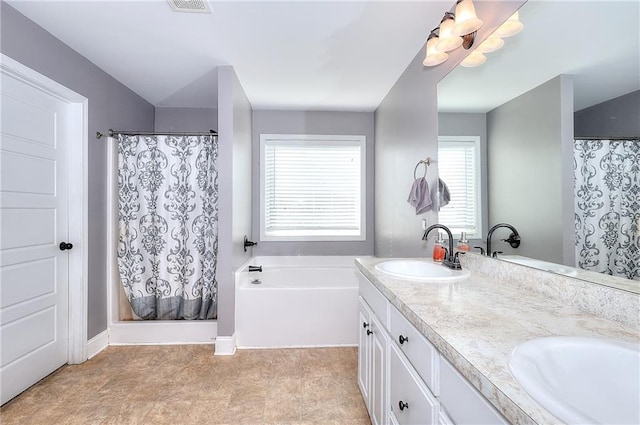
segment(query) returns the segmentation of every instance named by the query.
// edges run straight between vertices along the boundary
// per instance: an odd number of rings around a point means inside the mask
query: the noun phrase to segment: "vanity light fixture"
[[[423,62],[423,66],[436,66],[448,60],[448,52],[461,46],[465,49],[470,49],[474,44],[476,33],[483,23],[476,15],[473,0],[457,0],[455,14],[447,11],[441,21],[440,26],[431,31],[427,41],[426,50],[426,56]],[[496,51],[503,47],[505,43],[502,37],[509,37],[518,33],[523,29],[523,25],[519,20],[519,12],[517,11],[499,27],[459,64],[465,67],[475,67],[487,62],[484,54]]]
[[[498,50],[503,47],[505,42],[501,38],[496,36],[492,34],[486,39],[476,48],[475,52],[482,53],[490,53]]]
[[[426,56],[423,62],[423,66],[434,66],[440,64],[444,62],[448,59],[448,54],[444,52],[441,52],[436,49],[436,46],[439,40],[439,37],[436,33],[437,28],[432,30],[428,38],[426,46]]]
[[[483,21],[478,18],[475,11],[473,0],[458,0],[455,9],[455,25],[453,29],[452,34],[463,38],[463,47],[466,49],[470,48],[473,44],[477,30],[481,28]]]
[[[423,66],[434,66],[445,62],[448,58],[447,52],[451,51],[461,46],[465,49],[470,49],[473,45],[477,30],[483,25],[482,20],[478,19],[472,0],[458,0],[456,4],[455,14],[447,11],[441,21],[440,26],[431,31],[427,41],[426,52],[426,56],[423,62]]]
[[[460,64],[461,66],[466,67],[475,67],[484,64],[486,61],[486,56],[476,50],[476,51],[471,52]]]
[[[455,24],[455,15],[450,12],[446,12],[440,23],[439,30],[439,40],[436,45],[436,49],[441,52],[447,52],[455,49],[462,45],[463,40],[460,36],[452,34]]]
[[[521,32],[523,28],[523,24],[519,21],[519,11],[516,11],[512,16],[499,27],[494,33],[495,36],[502,38],[510,37]]]

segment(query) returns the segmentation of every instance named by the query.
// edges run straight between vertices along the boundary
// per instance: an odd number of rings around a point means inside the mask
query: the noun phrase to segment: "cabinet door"
[[[387,380],[387,350],[388,340],[384,330],[376,319],[372,316],[372,331],[370,343],[371,343],[371,385],[370,389],[371,393],[370,414],[373,425],[383,425],[387,416],[387,397],[386,397],[388,385]]]
[[[400,425],[432,425],[437,424],[438,419],[439,403],[430,392],[401,352],[394,344],[389,344],[390,384],[390,400],[389,404],[397,420]]]
[[[466,425],[500,424],[505,425],[509,423],[484,397],[481,393],[476,390],[448,361],[442,358],[440,363],[441,367],[441,388],[440,401],[445,407],[451,420],[457,424]]]
[[[370,348],[371,342],[371,312],[364,300],[360,296],[359,301],[359,308],[358,312],[359,320],[358,329],[359,327],[358,350],[358,381],[365,403],[370,412],[370,370],[371,352]]]

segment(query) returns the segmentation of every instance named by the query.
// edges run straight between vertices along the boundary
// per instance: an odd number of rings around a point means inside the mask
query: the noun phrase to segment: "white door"
[[[71,112],[69,104],[41,90],[10,75],[1,73],[0,202],[0,361],[1,403],[6,402],[68,361],[69,314],[68,273],[68,250],[60,250],[60,242],[75,242],[68,240],[68,140],[71,133]]]

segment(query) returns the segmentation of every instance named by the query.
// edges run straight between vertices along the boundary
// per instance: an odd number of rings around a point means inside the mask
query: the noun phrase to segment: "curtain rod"
[[[122,135],[139,135],[148,136],[157,135],[180,136],[190,136],[207,135],[218,136],[217,132],[213,130],[209,130],[208,132],[152,132],[130,131],[118,131],[109,129],[106,136],[111,137],[119,134]],[[96,132],[96,138],[99,139],[106,135],[99,132]]]
[[[622,137],[606,137],[602,136],[594,137],[574,136],[574,140],[640,140],[638,136],[632,137],[634,136]]]

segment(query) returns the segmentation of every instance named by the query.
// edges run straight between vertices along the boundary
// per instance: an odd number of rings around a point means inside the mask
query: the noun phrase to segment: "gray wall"
[[[480,138],[481,172],[481,195],[482,233],[486,235],[489,228],[488,217],[487,167],[487,147],[486,114],[482,113],[438,113],[438,136],[476,136]],[[480,240],[472,240],[472,246],[483,242]]]
[[[448,61],[435,67],[423,68],[424,53],[421,49],[375,112],[375,134],[376,138],[375,157],[375,255],[381,257],[408,257],[430,255],[429,251],[421,240],[421,219],[425,217],[430,225],[436,223],[438,215],[432,211],[418,217],[406,201],[412,181],[415,164],[426,157],[437,158],[438,117],[436,84],[467,55],[468,51],[461,49],[451,52]],[[478,33],[478,41],[483,40],[514,12],[524,1],[489,1],[476,3],[475,7],[484,24]],[[429,186],[433,187],[437,177],[437,166],[431,166],[427,177]],[[440,16],[432,18],[431,25],[425,21],[427,27],[437,27]]]
[[[600,137],[604,138],[615,137],[640,137],[640,91],[636,91],[613,99],[576,112],[574,116],[575,120],[574,128],[576,137]]]
[[[4,54],[88,98],[88,126],[89,130],[88,147],[88,193],[89,261],[88,268],[88,339],[107,329],[106,244],[106,202],[107,148],[106,139],[97,140],[93,135],[98,131],[105,133],[108,129],[152,131],[154,127],[154,107],[119,82],[4,2],[0,2],[1,50]]]
[[[165,107],[155,107],[155,132],[204,132],[211,129],[217,131],[218,125],[218,111],[214,108],[187,108]]]
[[[493,243],[493,250],[500,250],[508,254],[516,254],[558,263],[573,264],[572,252],[565,252],[565,235],[573,242],[573,203],[566,204],[573,198],[571,173],[567,177],[567,171],[571,169],[573,141],[572,107],[573,103],[572,81],[565,76],[559,76],[512,100],[491,111],[487,115],[489,207],[489,221],[493,223],[506,222],[513,225],[519,232],[522,238],[522,245],[514,251],[506,243]],[[508,236],[509,231],[505,229],[495,232],[494,241]]]
[[[286,242],[260,241],[258,245],[252,249],[254,255],[373,255],[374,222],[374,114],[370,112],[318,112],[261,110],[253,112],[253,197],[256,201],[253,206],[253,234],[256,241],[260,234],[260,177],[261,173],[260,162],[260,134],[311,134],[334,135],[366,135],[366,165],[367,169],[366,182],[367,193],[366,198],[366,241],[328,242]]]
[[[219,199],[218,262],[217,273],[219,302],[218,307],[218,336],[232,336],[235,330],[235,296],[234,271],[250,257],[251,252],[244,253],[243,242],[244,235],[251,237],[251,135],[252,109],[234,70],[230,65],[218,68],[218,102],[219,148],[218,169]]]

